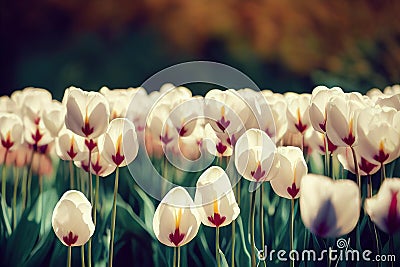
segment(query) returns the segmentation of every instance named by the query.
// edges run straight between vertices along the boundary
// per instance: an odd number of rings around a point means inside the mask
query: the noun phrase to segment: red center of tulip
[[[84,171],[89,172],[89,164],[86,165],[83,160],[82,162],[81,160],[81,166],[83,170],[84,168]]]
[[[180,232],[179,228],[176,228],[174,232],[169,234],[169,240],[176,246],[178,246],[180,242],[182,242],[183,239],[185,235],[184,233],[180,233]]]
[[[73,160],[77,154],[78,153],[74,151],[74,139],[73,135],[70,141],[70,150],[66,152],[68,153],[67,154],[70,156],[71,160]]]
[[[6,148],[6,150],[10,149],[14,144],[15,143],[11,141],[10,131],[8,131],[6,137],[6,139],[5,140],[1,140],[1,142],[4,148]]]
[[[332,154],[337,148],[337,146],[332,143],[329,138],[327,138],[328,140],[328,151]],[[324,146],[319,146],[321,150],[321,151],[326,152],[325,149],[326,144],[326,140],[324,137],[323,140]]]
[[[177,128],[177,130],[180,136],[184,136],[187,132],[187,130],[184,126],[180,128]]]
[[[179,228],[182,215],[182,209],[178,208],[177,213],[175,219],[175,231],[170,233],[169,236],[169,240],[176,246],[178,246],[182,241],[185,235],[184,233],[181,233]]]
[[[94,127],[90,127],[89,119],[87,115],[87,106],[86,108],[86,112],[84,125],[81,129],[84,135],[87,137],[93,133],[94,131]]]
[[[380,143],[379,153],[373,157],[374,159],[375,160],[381,163],[385,162],[389,157],[389,154],[385,153],[384,150],[384,145],[382,141]]]
[[[359,163],[360,170],[364,171],[365,173],[370,174],[371,172],[377,165],[371,163],[365,159],[366,158],[361,157],[361,163]]]
[[[349,132],[348,136],[342,139],[348,146],[352,146],[354,144],[355,140],[355,136],[353,134],[353,119],[351,119],[349,123]]]
[[[254,179],[258,182],[261,178],[263,178],[266,172],[264,171],[266,170],[262,170],[261,167],[260,163],[258,163],[257,169],[255,171],[251,171],[251,174]]]
[[[219,201],[215,200],[213,206],[214,204],[214,215],[212,216],[208,216],[208,220],[217,227],[218,227],[223,224],[226,219],[226,216],[221,216],[219,212],[218,206],[218,202]]]
[[[386,222],[389,233],[393,233],[397,231],[399,229],[400,225],[400,219],[397,208],[397,197],[398,191],[394,192],[393,190],[391,193],[392,195],[390,204],[387,219],[384,221]]]
[[[31,136],[33,140],[35,143],[36,144],[40,141],[43,136],[40,132],[39,128],[36,128],[36,130],[34,134],[31,134]]]
[[[225,117],[223,116],[222,115],[221,119],[216,122],[218,127],[223,131],[225,131],[225,130],[230,124],[230,120],[225,120]]]
[[[71,230],[67,236],[63,236],[63,240],[67,246],[71,246],[77,242],[78,238],[78,236],[73,234]]]
[[[88,148],[90,152],[97,146],[97,143],[92,139],[85,139],[85,144],[87,148]]]
[[[308,126],[307,125],[302,123],[300,115],[300,108],[298,108],[297,111],[297,118],[298,122],[299,123],[295,124],[295,126],[300,133],[302,133],[306,130]]]
[[[301,188],[297,188],[295,182],[293,182],[291,187],[287,187],[287,191],[292,198],[294,199],[298,193],[300,189]]]
[[[95,164],[92,163],[91,166],[92,166],[92,170],[94,171],[96,175],[99,175],[100,171],[101,171],[102,167],[99,163],[100,159],[100,156],[99,153]]]
[[[121,154],[122,135],[123,134],[120,134],[117,140],[116,147],[116,154],[114,155],[112,155],[112,159],[117,166],[119,166],[124,160],[125,159],[124,155]]]
[[[226,150],[227,148],[227,146],[223,145],[222,142],[218,142],[218,144],[216,146],[217,152],[222,155]]]
[[[226,138],[228,139],[226,139],[228,144],[232,146],[232,145],[236,144],[236,139],[234,134],[231,135],[233,136]]]
[[[324,122],[319,124],[320,127],[323,132],[326,132],[326,120],[324,120]]]

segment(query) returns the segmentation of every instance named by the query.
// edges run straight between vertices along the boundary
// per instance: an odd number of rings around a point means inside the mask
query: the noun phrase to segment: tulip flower
[[[0,113],[0,132],[1,146],[5,149],[4,154],[4,163],[2,173],[2,198],[5,203],[6,199],[6,168],[7,156],[9,152],[15,149],[22,143],[23,139],[22,140],[23,125],[21,120],[18,115],[6,113]]]
[[[50,133],[53,138],[57,137],[60,130],[64,127],[65,113],[66,111],[64,106],[59,102],[55,100],[53,100],[46,108],[43,113],[43,121],[45,126]]]
[[[366,199],[364,205],[366,213],[370,216],[371,220],[377,225],[379,229],[391,235],[395,233],[400,230],[400,187],[400,178],[389,178],[384,180],[378,192],[375,196]]]
[[[22,132],[23,134],[23,125],[22,121],[19,116],[14,114],[8,113],[0,113],[0,133],[1,145],[7,150],[13,150],[19,146],[23,140]]]
[[[261,129],[265,131],[271,139],[275,141],[276,145],[281,140],[287,131],[288,123],[286,115],[287,109],[287,104],[285,98],[280,94],[274,94],[270,96],[266,96],[267,103],[270,108],[272,113],[273,123],[267,119],[265,121],[263,116],[262,122],[266,122]],[[264,103],[259,107],[263,110],[266,108],[262,106],[266,105]]]
[[[279,159],[280,165],[278,173],[276,174],[276,178],[271,180],[271,185],[275,193],[280,196],[289,199],[297,199],[300,195],[299,193],[301,188],[300,186],[302,177],[308,173],[307,165],[304,158],[303,153],[298,147],[288,146],[286,147],[278,147],[276,155]]]
[[[360,175],[364,176],[368,175],[372,175],[376,173],[380,168],[380,165],[369,162],[369,161],[360,155],[359,150],[360,146],[358,146],[354,148],[354,149],[357,159],[358,166]],[[355,170],[353,156],[352,151],[349,147],[345,148],[342,147],[337,149],[337,156],[339,161],[343,167],[345,169],[349,171],[354,174],[355,174]]]
[[[92,207],[90,203],[81,191],[71,190],[66,192],[65,192],[54,208],[52,219],[52,226],[56,235],[62,243],[68,247],[68,262],[67,266],[71,267],[71,250],[72,246],[83,246],[90,239],[94,232],[95,228],[91,215]]]
[[[351,99],[351,95],[346,95],[346,97],[340,96],[335,96],[331,98],[327,104],[326,111],[326,117],[328,118],[326,122],[326,131],[329,138],[336,146],[344,147],[348,146],[352,147],[356,145],[357,137],[356,133],[357,121],[360,110],[365,106],[358,100]]]
[[[109,104],[110,114],[110,120],[112,120],[116,118],[122,118],[126,117],[128,108],[132,99],[136,93],[139,89],[139,88],[117,89],[110,90],[109,88],[104,86],[99,91],[100,93],[104,95]]]
[[[274,157],[276,149],[275,143],[271,139],[264,131],[257,129],[250,129],[245,132],[238,140],[235,147],[235,165],[239,173],[247,180],[255,182],[259,182],[268,181],[275,177],[278,169],[277,166],[272,166],[273,164],[277,165],[278,162],[274,161]]]
[[[202,142],[202,143],[208,152],[213,155],[220,157],[220,158],[224,156],[226,157],[231,156],[233,152],[233,148],[231,144],[231,139],[227,133],[223,133],[214,131],[210,124],[207,124],[204,129],[204,136]]]
[[[236,201],[229,178],[223,169],[218,166],[214,166],[207,169],[199,178],[196,184],[195,203],[199,208],[199,213],[202,223],[207,226],[216,228],[216,254],[217,266],[220,266],[219,245],[219,228],[231,224],[238,216],[240,212],[240,209]]]
[[[104,140],[102,148],[102,155],[108,162],[116,167],[115,183],[114,188],[113,208],[112,212],[111,227],[110,254],[109,255],[109,266],[112,266],[115,224],[116,216],[116,205],[118,189],[119,167],[125,166],[133,161],[137,155],[139,146],[134,124],[126,118],[116,118],[110,122],[110,124],[104,136]]]
[[[8,96],[1,96],[0,99],[0,112],[3,113],[18,113],[18,107],[16,102]]]
[[[29,119],[37,125],[42,118],[43,112],[48,106],[52,101],[52,96],[50,92],[44,89],[40,88],[26,87],[28,88],[23,89],[19,95],[16,99],[17,105],[21,106],[21,113]]]
[[[86,158],[86,153],[84,145],[84,138],[80,136],[75,134],[71,131],[67,129],[62,129],[58,136],[55,140],[56,148],[56,152],[59,157],[63,160],[67,160],[78,161],[82,160]]]
[[[240,210],[237,204],[234,196],[229,178],[223,169],[217,166],[214,166],[207,169],[199,178],[196,185],[195,202],[196,205],[200,205],[199,212],[202,223],[207,226],[214,227],[222,227],[230,224],[234,220],[236,219],[240,212]]]
[[[355,170],[357,178],[357,183],[361,188],[361,182],[356,155],[354,148],[357,144],[358,139],[357,128],[357,122],[360,111],[366,105],[358,94],[351,93],[344,96],[335,96],[330,99],[327,105],[326,112],[327,121],[326,124],[326,134],[330,141],[335,145],[339,147],[349,147],[353,150],[354,162]]]
[[[86,197],[79,191],[72,190],[65,192],[56,205],[53,212],[52,219],[52,226],[56,235],[63,244],[67,246],[81,246],[85,244],[94,233],[95,227],[93,223],[91,214],[92,206]]]
[[[244,124],[247,120],[251,111],[246,103],[239,93],[232,89],[227,90],[223,91],[217,89],[213,89],[208,91],[204,98],[204,113],[205,117],[208,121],[213,129],[217,132],[224,132],[230,134],[238,132],[244,128]]]
[[[400,134],[392,125],[400,123],[400,120],[394,121],[395,116],[397,112],[395,109],[385,107],[383,108],[378,106],[373,108],[371,107],[363,109],[360,113],[357,124],[358,144],[358,150],[361,156],[371,163],[381,166],[382,178],[385,176],[384,165],[392,161],[398,157],[398,153],[400,146]]]
[[[300,206],[301,217],[304,224],[312,233],[322,237],[338,237],[346,234],[353,230],[357,223],[360,214],[361,202],[360,192],[357,185],[353,181],[344,179],[334,181],[330,178],[322,175],[309,174],[304,176],[301,183]]]
[[[198,212],[194,206],[194,202],[186,190],[181,187],[175,187],[166,194],[156,209],[153,219],[153,230],[158,240],[165,245],[172,247],[179,247],[188,243],[197,235],[201,222]]]
[[[292,93],[290,94],[286,93],[285,97],[287,101],[287,109],[288,131],[295,133],[299,133],[303,134],[308,127],[310,126],[309,109],[310,102],[311,96],[310,94],[296,94]]]
[[[313,90],[312,94],[309,111],[309,115],[311,123],[314,129],[322,133],[326,133],[326,119],[327,121],[326,112],[326,106],[330,99],[334,96],[344,96],[343,90],[339,87],[328,88],[324,86],[318,86]]]
[[[108,103],[103,95],[97,92],[86,92],[78,88],[70,87],[69,90],[69,94],[66,100],[66,109],[65,124],[68,129],[77,134],[88,139],[96,138],[105,132],[107,128],[110,115]]]
[[[130,163],[136,158],[138,151],[138,142],[134,124],[127,119],[123,118],[116,118],[110,122],[110,124],[104,136],[104,141],[102,149],[103,150],[102,154],[109,163],[120,167],[125,166]]]

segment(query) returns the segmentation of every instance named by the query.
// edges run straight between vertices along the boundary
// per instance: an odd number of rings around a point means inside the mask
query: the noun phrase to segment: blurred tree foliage
[[[214,60],[229,64],[246,73],[262,87],[268,87],[278,91],[309,91],[314,84],[339,85],[347,89],[364,91],[374,86],[381,87],[400,82],[400,24],[396,18],[400,12],[400,1],[358,0],[353,1],[339,0],[334,1],[314,0],[305,1],[285,0],[251,0],[247,1],[225,0],[214,1],[208,0],[189,1],[185,0],[149,0],[133,1],[129,0],[69,1],[53,0],[31,1],[6,1],[1,1],[1,65],[2,69],[1,90],[6,93],[28,85],[41,86],[60,91],[71,84],[96,89],[103,84],[111,86],[137,86],[156,72],[175,63],[197,59]]]

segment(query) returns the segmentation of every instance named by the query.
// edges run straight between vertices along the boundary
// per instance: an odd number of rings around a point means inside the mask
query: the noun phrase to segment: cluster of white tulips
[[[241,253],[250,254],[248,265],[257,266],[257,250],[268,244],[279,225],[264,225],[269,216],[274,216],[277,206],[289,204],[287,249],[309,248],[311,235],[315,240],[348,235],[357,239],[355,244],[359,245],[362,234],[369,231],[361,221],[366,217],[373,230],[376,251],[383,251],[385,236],[392,252],[394,235],[400,230],[400,179],[393,178],[400,153],[400,86],[387,87],[383,92],[374,88],[365,95],[356,92],[346,93],[339,87],[329,88],[320,85],[309,94],[286,93],[281,95],[266,89],[260,92],[249,89],[210,90],[205,96],[194,96],[188,88],[165,83],[159,90],[148,93],[144,88],[110,89],[103,87],[97,92],[89,92],[73,87],[67,88],[61,102],[54,100],[48,91],[38,88],[28,88],[0,98],[0,160],[2,164],[1,195],[2,212],[1,235],[8,238],[16,228],[22,215],[43,192],[43,179],[57,172],[57,166],[67,166],[62,171],[70,175],[68,180],[58,179],[67,188],[53,210],[52,227],[57,237],[68,249],[68,264],[71,265],[71,247],[81,246],[82,263],[93,264],[92,240],[98,227],[98,215],[102,207],[99,177],[114,176],[113,203],[109,211],[108,266],[113,266],[115,236],[120,169],[134,162],[138,155],[147,155],[165,181],[151,185],[157,190],[160,201],[152,221],[153,234],[162,244],[173,248],[173,266],[180,266],[181,260],[180,248],[196,238],[202,230],[201,225],[215,228],[215,263],[219,266],[229,264],[224,254],[229,252],[231,266],[242,264]],[[140,176],[140,170],[130,169],[136,180],[149,178]],[[247,222],[249,239],[244,237],[242,218]],[[38,177],[38,192],[31,190],[34,176]],[[231,226],[230,235],[220,232],[220,227]],[[296,229],[303,228],[304,242],[296,235]],[[189,180],[183,173],[198,173]],[[57,164],[59,158],[68,164]],[[48,217],[42,213],[41,217],[44,221]]]

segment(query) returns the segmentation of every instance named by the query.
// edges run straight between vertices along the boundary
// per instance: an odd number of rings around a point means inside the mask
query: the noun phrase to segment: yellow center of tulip
[[[214,214],[219,214],[218,203],[219,202],[215,199],[213,204]]]
[[[182,215],[182,210],[183,209],[179,208],[176,215],[175,226],[176,229],[179,229],[181,219]]]
[[[225,113],[225,108],[223,105],[221,108],[221,117],[224,117]]]
[[[120,153],[122,141],[122,134],[120,134],[117,139],[116,144],[116,152],[117,156],[119,154],[122,154]]]

